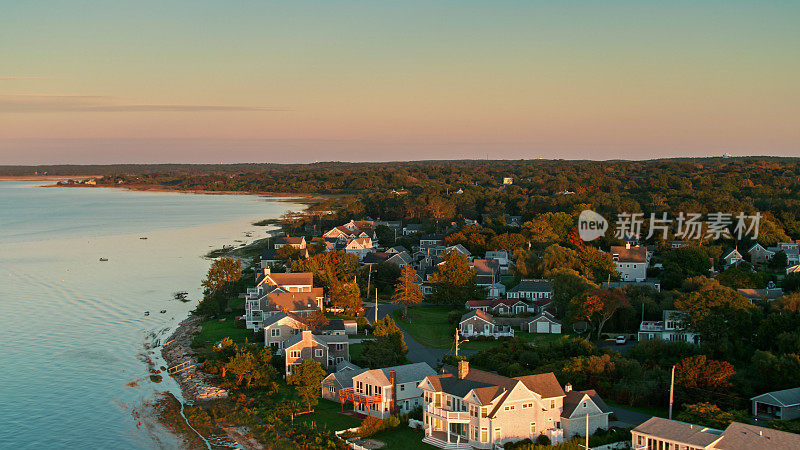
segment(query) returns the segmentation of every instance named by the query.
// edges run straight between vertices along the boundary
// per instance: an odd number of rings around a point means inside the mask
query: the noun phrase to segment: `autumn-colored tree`
[[[357,283],[353,281],[351,282],[338,283],[331,291],[331,300],[334,306],[340,307],[348,314],[355,316],[360,315],[363,309],[363,303],[360,295],[360,291]]]
[[[511,254],[518,248],[523,248],[527,247],[525,238],[522,234],[516,233],[505,233],[496,236],[491,239],[488,245],[488,248],[494,250],[503,250]]]
[[[684,410],[677,415],[676,420],[698,424],[719,429],[725,429],[732,421],[745,422],[748,420],[747,411],[738,410],[730,411],[723,411],[715,404],[702,402],[700,403],[683,405]]]
[[[576,307],[575,318],[579,320],[584,320],[594,324],[597,328],[597,337],[599,340],[604,325],[614,314],[618,310],[629,305],[629,301],[622,291],[618,289],[595,289],[588,292],[583,296],[573,298],[572,303]]]
[[[424,300],[424,296],[419,286],[416,273],[411,264],[405,264],[401,270],[401,274],[395,286],[395,292],[392,298],[392,302],[403,307],[404,318],[408,316],[408,309],[409,305],[416,305]]]
[[[522,227],[523,235],[531,242],[535,244],[543,244],[552,243],[558,241],[559,237],[555,232],[549,222],[541,218],[535,218],[532,220],[524,223]]]
[[[294,247],[290,245],[284,245],[275,251],[275,258],[282,261],[289,261],[301,259],[305,252],[302,250]]]
[[[754,307],[750,302],[735,291],[725,287],[721,287],[697,292],[693,292],[681,295],[675,302],[675,308],[687,313],[686,326],[687,328],[700,334],[704,342],[711,344],[719,343],[726,345],[739,338],[738,333],[750,326],[748,319],[749,311]]]
[[[315,331],[325,326],[329,323],[329,319],[319,310],[315,310],[305,315],[294,316],[297,320],[306,325],[310,331]]]
[[[571,269],[581,274],[585,273],[586,269],[578,254],[575,250],[555,244],[552,244],[545,249],[539,268],[541,272],[544,276],[548,276],[557,270],[567,269]]]
[[[559,316],[563,317],[571,307],[573,299],[581,296],[591,289],[597,289],[599,286],[593,283],[572,270],[564,269],[556,270],[551,273],[551,284],[553,292],[553,302],[557,310]]]
[[[298,365],[292,367],[292,372],[287,378],[288,384],[295,386],[295,390],[310,411],[318,402],[320,394],[320,386],[323,379],[326,376],[326,372],[318,362],[312,359],[305,359]]]
[[[684,358],[675,366],[675,379],[676,385],[682,392],[684,398],[706,401],[713,400],[714,393],[723,392],[732,386],[732,378],[735,374],[735,370],[732,364],[726,361],[709,360],[704,354]]]
[[[241,265],[241,260],[225,257],[213,261],[207,273],[206,277],[201,283],[202,286],[212,293],[217,291],[226,285],[238,281],[241,277],[242,266]]]

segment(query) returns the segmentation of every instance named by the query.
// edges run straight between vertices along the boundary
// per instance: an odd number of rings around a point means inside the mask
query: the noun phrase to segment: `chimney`
[[[397,414],[397,393],[396,372],[393,370],[389,370],[389,379],[391,387],[391,391],[390,410],[393,414]]]
[[[631,246],[630,242],[626,242],[626,249],[630,249],[631,247]]]
[[[271,268],[269,267],[267,267],[263,269],[264,275],[268,275],[267,276],[271,274]]]
[[[458,363],[458,372],[457,374],[459,379],[465,379],[469,372],[469,362],[465,360],[460,360]]]
[[[564,386],[564,390],[566,394],[567,393],[572,391],[572,385],[569,383],[568,383]]]

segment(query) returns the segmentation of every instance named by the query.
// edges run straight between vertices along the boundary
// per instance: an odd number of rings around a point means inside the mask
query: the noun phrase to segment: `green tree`
[[[438,303],[463,304],[467,301],[476,299],[485,298],[486,292],[476,285],[476,273],[470,267],[466,256],[454,249],[445,254],[443,262],[438,265],[436,270],[432,276],[433,291],[431,296],[432,300]]]
[[[800,272],[794,272],[786,275],[783,280],[781,285],[784,291],[788,293],[800,291]]]
[[[225,257],[213,261],[207,273],[206,277],[200,284],[209,292],[213,293],[219,290],[229,284],[234,283],[240,279],[242,270],[241,260]]]
[[[591,289],[596,289],[598,286],[572,270],[554,270],[551,275],[551,284],[553,291],[553,301],[560,317],[564,317],[569,309],[573,299],[582,295]]]
[[[403,340],[402,333],[390,333],[392,334],[376,336],[376,340],[364,341],[361,355],[358,364],[372,368],[378,368],[404,364],[408,362],[406,357],[407,349]]]
[[[393,303],[403,306],[404,317],[408,317],[408,309],[409,305],[416,305],[424,300],[424,296],[419,286],[416,273],[411,264],[405,264],[401,270],[401,274],[395,286],[395,292],[392,298]]]
[[[237,348],[236,354],[226,364],[227,371],[233,374],[236,378],[236,384],[239,385],[245,380],[247,380],[246,387],[250,387],[258,368],[258,364],[253,353],[244,348]]]
[[[677,414],[676,419],[684,422],[698,424],[719,429],[724,429],[734,421],[748,423],[748,416],[747,411],[736,410],[732,411],[723,411],[715,404],[701,402],[701,403],[683,405],[684,410]]]
[[[292,368],[292,372],[287,378],[288,384],[295,386],[295,390],[307,407],[309,412],[318,404],[320,393],[321,382],[327,374],[320,364],[312,359],[307,359]]]
[[[772,258],[769,260],[768,265],[769,268],[774,271],[784,271],[788,264],[788,259],[786,254],[782,249],[774,254]]]
[[[557,244],[552,244],[545,249],[539,268],[543,275],[547,277],[557,270],[569,269],[581,274],[585,273],[586,268],[580,258],[577,251]]]
[[[731,289],[723,287],[697,292],[693,292],[681,295],[675,302],[676,308],[687,313],[686,324],[687,328],[700,334],[704,342],[713,344],[718,342],[725,343],[730,343],[734,336],[742,337],[750,334],[748,317],[749,311],[752,307],[752,303]]]

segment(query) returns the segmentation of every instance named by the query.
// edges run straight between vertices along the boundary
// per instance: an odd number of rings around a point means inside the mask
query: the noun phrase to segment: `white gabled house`
[[[723,255],[722,259],[725,263],[726,268],[727,267],[736,265],[744,260],[740,252],[737,251],[739,250],[735,248],[730,250]]]
[[[645,281],[647,274],[647,269],[649,265],[649,259],[646,247],[634,246],[627,242],[625,246],[611,246],[611,252],[617,271],[620,275],[621,281]]]
[[[474,310],[463,315],[459,323],[459,333],[465,337],[479,337],[479,336],[496,338],[501,337],[514,337],[514,331],[512,327],[508,325],[499,325],[491,315],[480,310]]]

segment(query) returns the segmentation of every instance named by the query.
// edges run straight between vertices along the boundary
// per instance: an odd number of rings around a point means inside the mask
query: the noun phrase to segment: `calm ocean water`
[[[239,240],[246,242],[265,236],[265,228],[250,225],[254,220],[279,216],[287,210],[301,210],[301,205],[249,196],[204,195],[134,192],[113,189],[43,188],[36,182],[0,181],[0,406],[0,448],[77,448],[106,449],[178,447],[175,439],[152,421],[135,418],[134,414],[157,391],[178,389],[168,377],[160,384],[150,382],[146,365],[140,361],[149,358],[144,343],[168,336],[202,295],[199,284],[210,262],[202,257],[208,250]],[[175,291],[188,291],[191,302],[185,304],[172,299]],[[128,387],[130,382],[139,380],[138,386]],[[159,348],[152,357],[161,358]]]

